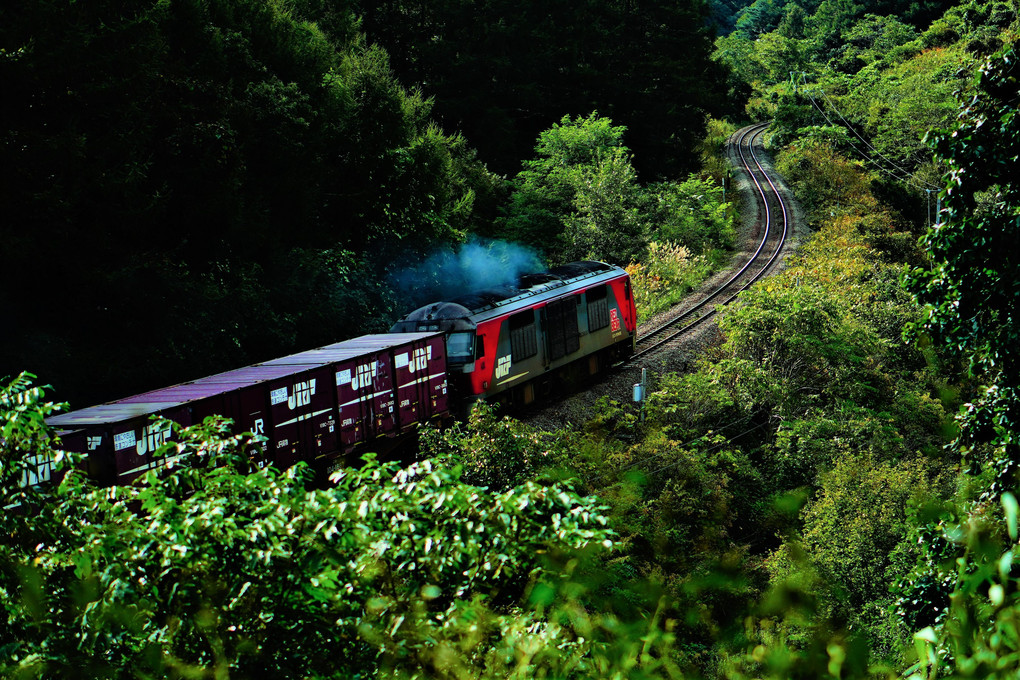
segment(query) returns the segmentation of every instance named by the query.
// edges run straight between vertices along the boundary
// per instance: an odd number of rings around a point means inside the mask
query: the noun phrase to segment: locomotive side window
[[[592,332],[608,326],[610,321],[608,299],[606,286],[603,285],[590,289],[586,292],[587,298],[588,326],[589,331]]]
[[[512,361],[516,362],[534,356],[538,350],[536,333],[535,314],[533,310],[528,310],[510,317],[509,322]]]

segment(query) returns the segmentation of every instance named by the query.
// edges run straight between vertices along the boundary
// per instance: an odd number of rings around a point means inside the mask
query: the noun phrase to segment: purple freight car
[[[420,423],[443,419],[449,416],[444,335],[437,332],[370,335],[49,418],[48,423],[60,432],[66,449],[88,454],[88,473],[102,484],[125,484],[150,470],[173,462],[154,454],[173,434],[150,421],[156,414],[187,426],[215,414],[232,418],[236,431],[250,431],[265,437],[260,465],[272,464],[283,469],[302,459],[323,472],[343,465],[346,454],[364,448],[379,437],[394,438]]]

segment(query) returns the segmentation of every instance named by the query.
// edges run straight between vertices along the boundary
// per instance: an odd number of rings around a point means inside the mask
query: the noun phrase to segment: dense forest
[[[7,87],[0,148],[2,261],[0,427],[0,668],[4,677],[577,677],[856,678],[1015,677],[1020,667],[1020,576],[1017,571],[1020,392],[1017,262],[1020,204],[1013,172],[1020,150],[1017,5],[1004,2],[614,2],[566,4],[194,0],[128,4],[40,2],[0,9],[0,72]],[[644,311],[688,289],[724,262],[734,240],[734,206],[723,199],[722,142],[749,120],[771,121],[768,145],[810,224],[811,235],[781,271],[743,294],[718,321],[722,338],[691,372],[656,376],[645,411],[604,399],[594,420],[543,433],[481,405],[461,425],[422,434],[420,457],[410,468],[374,460],[336,475],[329,489],[309,488],[308,468],[248,470],[252,438],[213,420],[182,431],[170,445],[187,463],[126,488],[97,489],[73,471],[58,486],[24,487],[23,475],[42,456],[73,463],[42,419],[72,403],[77,406],[376,330],[417,301],[401,283],[413,276],[417,296],[462,254],[540,266],[591,256],[627,265]]]

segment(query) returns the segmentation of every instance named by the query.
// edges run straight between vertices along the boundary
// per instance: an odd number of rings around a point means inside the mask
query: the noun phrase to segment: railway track
[[[790,232],[790,219],[787,205],[755,150],[755,145],[769,124],[751,125],[737,132],[736,149],[742,171],[747,174],[755,188],[759,210],[755,232],[762,235],[756,248],[744,264],[721,284],[693,306],[686,309],[680,308],[677,314],[649,329],[641,329],[635,352],[628,364],[648,355],[710,319],[720,307],[729,303],[771,269],[781,254]]]

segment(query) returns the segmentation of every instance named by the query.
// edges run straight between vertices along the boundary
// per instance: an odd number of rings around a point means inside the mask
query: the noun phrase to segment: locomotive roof
[[[332,364],[397,347],[437,335],[436,333],[415,333],[367,335],[280,358],[124,398],[103,404],[73,411],[48,418],[46,422],[53,427],[66,430],[104,423],[114,423],[186,405],[190,402],[228,392],[247,386],[303,372],[313,368]]]
[[[481,316],[487,318],[504,313],[518,302],[528,300],[529,304],[615,278],[623,272],[621,268],[598,261],[582,261],[559,266],[543,273],[526,274],[520,277],[518,286],[505,286],[477,291],[458,296],[448,301],[432,303],[410,313],[397,323],[394,328],[411,326],[415,323]]]

